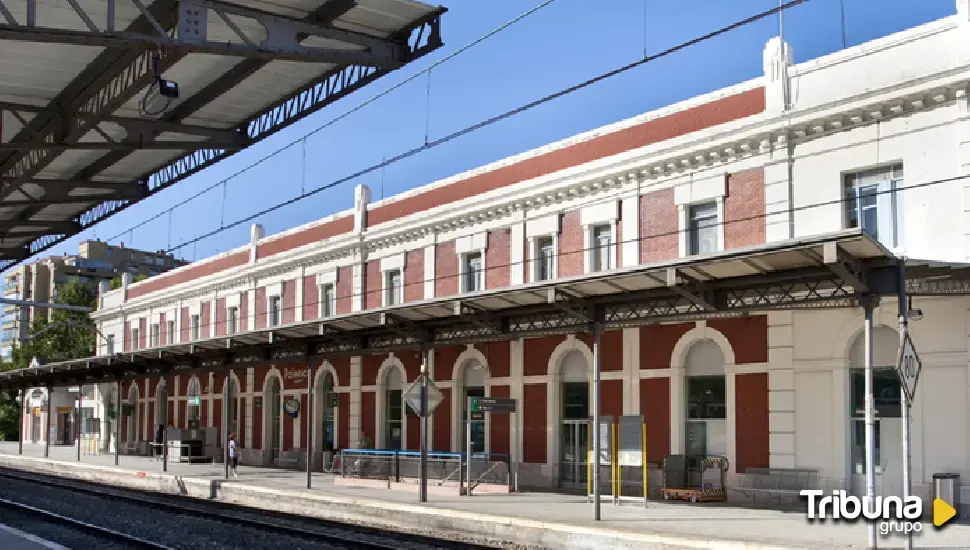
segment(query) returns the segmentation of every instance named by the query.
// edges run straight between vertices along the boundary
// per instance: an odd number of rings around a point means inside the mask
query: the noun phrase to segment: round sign
[[[294,418],[298,416],[300,408],[300,401],[293,398],[291,398],[284,401],[283,406],[284,413]]]

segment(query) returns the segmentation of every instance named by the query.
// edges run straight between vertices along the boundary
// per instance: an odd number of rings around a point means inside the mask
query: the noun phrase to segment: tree
[[[121,288],[121,278],[115,278],[110,281],[111,290],[117,290]],[[139,274],[133,276],[132,282],[136,283],[148,279],[148,276],[143,274]]]
[[[13,350],[12,361],[0,365],[0,371],[27,368],[35,356],[54,362],[93,356],[97,334],[94,323],[86,312],[55,309],[50,316],[50,320],[44,317],[35,318],[29,332],[30,336]],[[54,303],[95,308],[97,303],[97,291],[92,285],[75,280],[60,286]],[[0,394],[0,440],[16,438],[21,411],[16,399],[17,391],[14,390]]]

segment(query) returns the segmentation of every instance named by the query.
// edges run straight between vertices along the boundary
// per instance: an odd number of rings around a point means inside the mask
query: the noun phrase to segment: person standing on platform
[[[235,433],[231,433],[229,437],[229,443],[228,441],[229,451],[230,469],[231,473],[234,477],[238,477],[237,471],[238,459],[237,446],[236,441],[236,437]]]

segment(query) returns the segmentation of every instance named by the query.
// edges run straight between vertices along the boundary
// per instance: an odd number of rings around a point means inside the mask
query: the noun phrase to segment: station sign
[[[516,412],[516,400],[507,398],[481,397],[469,397],[469,410],[473,413],[511,413]]]
[[[907,330],[904,334],[903,341],[899,351],[897,366],[897,373],[899,377],[903,391],[904,391],[911,404],[914,401],[915,393],[922,367],[921,361],[916,351],[910,335]]]
[[[424,374],[417,378],[404,392],[403,396],[405,401],[414,412],[420,416],[421,412],[422,382]],[[429,377],[427,380],[427,403],[426,416],[430,416],[439,404],[443,401],[444,397],[438,388]]]

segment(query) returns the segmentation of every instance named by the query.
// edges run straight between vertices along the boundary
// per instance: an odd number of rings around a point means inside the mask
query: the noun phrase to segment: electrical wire
[[[514,24],[535,13],[554,2],[556,0],[544,0],[543,2],[476,39],[470,42],[448,55],[369,99],[358,104],[349,110],[321,125],[292,141],[217,182],[206,187],[189,197],[169,207],[167,211],[180,207],[201,196],[222,184],[257,167],[267,161],[272,159],[299,143],[348,117],[426,73],[430,75],[430,71],[479,44],[498,34]],[[130,230],[139,228],[164,215],[164,211],[141,222],[105,241],[110,242],[120,237]]]
[[[726,230],[728,226],[756,221],[763,221],[770,217],[785,214],[794,215],[795,213],[833,206],[843,206],[850,202],[850,198],[841,198],[794,207],[783,208],[728,220],[723,219],[704,227],[720,227]],[[900,189],[892,189],[873,192],[866,196],[875,196],[892,193],[901,194],[906,192],[970,179],[970,174],[926,181],[908,185]],[[674,230],[658,232],[620,240],[613,245],[620,249],[626,243],[639,243],[642,247],[643,243],[655,239],[660,239],[689,233],[689,228],[678,228]],[[406,296],[406,288],[416,286],[422,287],[427,283],[453,279],[457,282],[459,274],[440,277],[433,275],[414,281],[407,281],[402,275],[402,283],[401,290],[402,296]],[[526,266],[535,260],[522,260],[498,264],[487,264],[481,275],[484,281],[489,272]],[[366,304],[367,296],[382,293],[384,288],[339,294],[337,287],[334,287],[335,300],[338,304],[343,300],[363,297]],[[595,245],[564,252],[560,249],[556,256],[557,265],[562,265],[562,259],[596,250]],[[319,300],[306,302],[300,306],[280,306],[280,315],[287,311],[294,311],[299,307],[319,307],[323,301]],[[641,265],[648,265],[649,259],[641,258]],[[130,343],[125,333],[121,343]],[[323,320],[320,316],[305,321]],[[248,331],[261,329],[247,328]],[[510,286],[501,288],[513,288]]]
[[[809,0],[792,0],[786,3],[688,41],[602,74],[472,125],[460,129],[445,136],[409,150],[292,198],[273,205],[216,229],[201,234],[193,239],[185,241],[166,252],[171,251],[218,234],[226,230],[254,220],[319,193],[373,172],[476,131],[597,83],[621,74],[647,63],[771,16],[784,10],[804,3]]]

